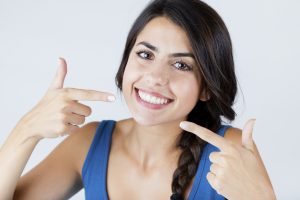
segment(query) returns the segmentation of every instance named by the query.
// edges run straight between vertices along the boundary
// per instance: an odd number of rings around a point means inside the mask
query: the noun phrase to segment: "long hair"
[[[122,91],[122,86],[123,76],[129,55],[136,41],[138,35],[149,21],[156,17],[166,17],[183,29],[186,33],[190,42],[195,59],[201,75],[201,86],[205,88],[210,99],[206,101],[199,100],[191,112],[187,115],[187,120],[207,128],[215,132],[221,127],[221,116],[230,121],[234,120],[236,114],[232,107],[234,102],[237,90],[237,83],[235,74],[231,39],[225,24],[217,12],[205,3],[199,0],[152,0],[146,7],[137,18],[130,29],[125,46],[122,59],[117,73],[115,79],[117,87]],[[176,147],[183,149],[179,158],[177,168],[174,172],[171,188],[173,193],[170,199],[183,199],[186,190],[193,177],[195,176],[203,148],[207,143],[195,135],[182,130],[181,138]]]

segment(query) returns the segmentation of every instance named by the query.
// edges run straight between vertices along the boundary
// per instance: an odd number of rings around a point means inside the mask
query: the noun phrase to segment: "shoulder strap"
[[[205,146],[202,153],[198,167],[195,177],[191,192],[190,193],[188,200],[199,200],[197,199],[206,200],[213,200],[211,199],[218,200],[224,200],[224,197],[220,195],[211,187],[206,178],[207,173],[209,172],[211,163],[209,159],[209,154],[214,151],[218,151],[220,150],[216,147],[208,143]],[[231,127],[232,126],[226,125],[222,125],[220,129],[217,132],[217,134],[223,137],[227,129]]]
[[[97,199],[101,196],[106,195],[106,184],[107,164],[110,150],[111,140],[111,136],[115,125],[115,121],[110,120],[106,120],[101,122],[98,126],[91,145],[83,166],[82,171],[82,178],[85,190],[86,199]],[[103,199],[105,198],[100,198]]]

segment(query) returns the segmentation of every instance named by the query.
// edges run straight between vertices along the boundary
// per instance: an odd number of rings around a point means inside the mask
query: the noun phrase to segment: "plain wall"
[[[108,1],[84,1],[64,0],[32,1],[0,0],[0,132],[0,144],[2,144],[19,119],[35,105],[44,94],[54,76],[57,66],[57,58],[61,56],[67,59],[69,70],[65,83],[65,87],[73,87],[106,91],[110,91],[117,94],[114,78],[120,61],[127,34],[131,25],[136,17],[148,1],[144,0]],[[239,93],[235,105],[237,117],[232,125],[242,128],[246,120],[254,116],[257,120],[254,132],[254,138],[259,149],[274,186],[278,199],[287,200],[293,200],[300,199],[299,187],[300,169],[299,151],[298,147],[300,138],[299,134],[300,88],[299,80],[300,70],[299,62],[300,30],[300,1],[294,0],[281,1],[277,0],[256,0],[248,1],[228,0],[224,1],[212,0],[205,1],[219,12],[226,24],[232,37],[237,76],[239,81]],[[93,115],[87,118],[87,122],[108,119],[122,119],[130,116],[123,99],[117,95],[117,101],[113,103],[95,102],[84,102],[93,108]],[[26,172],[42,160],[63,138],[57,139],[46,139],[39,143],[32,155],[24,171]],[[71,199],[84,199],[84,193],[81,191]]]

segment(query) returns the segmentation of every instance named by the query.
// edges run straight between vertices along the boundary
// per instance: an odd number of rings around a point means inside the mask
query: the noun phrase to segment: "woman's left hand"
[[[211,144],[219,148],[221,152],[212,152],[209,156],[209,158],[212,163],[210,167],[210,171],[207,175],[208,182],[219,194],[230,200],[268,200],[268,199],[272,200],[276,199],[273,189],[263,166],[255,152],[255,145],[252,136],[253,128],[255,120],[251,119],[246,124],[242,132],[242,140],[241,145],[233,143],[205,128],[191,122],[184,121],[180,125],[181,128],[196,135]]]

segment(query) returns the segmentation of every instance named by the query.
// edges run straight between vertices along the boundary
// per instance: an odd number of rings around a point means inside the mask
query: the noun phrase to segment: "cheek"
[[[172,88],[177,97],[180,101],[182,103],[196,104],[199,98],[200,85],[195,75],[189,75],[188,76],[181,78],[176,81],[176,83],[175,85],[174,83]]]
[[[122,86],[123,90],[128,90],[129,89],[131,88],[133,83],[137,81],[139,79],[140,75],[139,71],[137,69],[137,64],[133,59],[129,59],[125,68],[125,70],[123,76],[123,81]],[[122,91],[124,92],[126,91]]]

